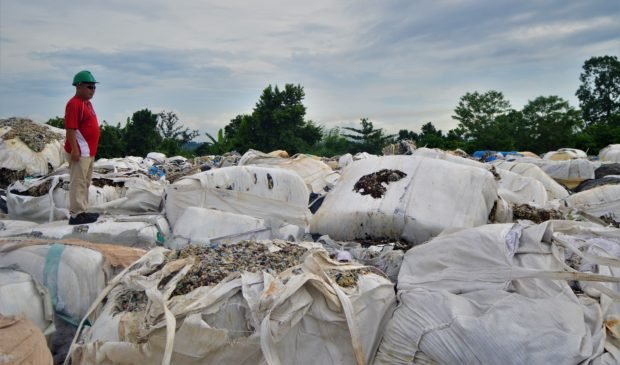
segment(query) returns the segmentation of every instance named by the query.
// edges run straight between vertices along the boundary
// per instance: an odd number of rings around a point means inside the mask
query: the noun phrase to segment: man
[[[90,101],[94,95],[97,82],[91,72],[85,70],[77,73],[73,79],[73,84],[76,88],[76,94],[67,102],[65,113],[65,119],[66,139],[64,147],[69,161],[70,173],[70,215],[69,224],[73,225],[93,223],[98,219],[99,213],[87,213],[89,187],[91,182],[94,160],[98,146],[100,132],[97,117]]]

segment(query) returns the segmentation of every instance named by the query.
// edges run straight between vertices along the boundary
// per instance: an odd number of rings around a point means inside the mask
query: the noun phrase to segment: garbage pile
[[[617,303],[620,279],[619,264],[620,230],[568,221],[550,221],[539,225],[522,226],[511,224],[496,224],[477,227],[438,237],[407,252],[399,274],[397,287],[400,303],[387,327],[374,364],[438,363],[529,364],[560,363],[565,364],[596,363],[607,364],[616,363],[620,355],[617,339],[620,308]],[[582,260],[577,271],[566,263],[574,254]]]
[[[67,355],[72,364],[230,364],[347,363],[364,364],[433,363],[614,363],[620,356],[617,343],[620,289],[620,188],[618,163],[584,158],[578,150],[562,149],[542,159],[530,153],[514,151],[482,151],[481,156],[398,144],[380,156],[362,153],[323,158],[302,154],[291,156],[285,151],[234,153],[189,159],[152,152],[146,156],[96,160],[89,200],[92,210],[102,214],[95,223],[73,226],[67,225],[69,176],[65,164],[38,175],[25,173],[0,192],[0,254],[0,315],[23,315],[46,337],[55,363],[63,363]]]
[[[197,362],[215,364],[299,363],[309,360],[319,363],[371,363],[385,324],[394,307],[395,297],[392,283],[376,271],[357,264],[344,264],[331,261],[325,252],[308,243],[303,248],[285,243],[267,241],[262,243],[244,243],[220,248],[231,252],[223,258],[237,257],[247,259],[249,264],[227,274],[217,271],[218,256],[210,249],[186,249],[176,253],[161,249],[151,250],[123,274],[112,280],[88,316],[93,326],[80,326],[70,356],[73,364],[97,363],[120,364],[152,363],[163,364],[192,364]],[[147,305],[137,305],[130,300],[145,301]],[[327,335],[330,341],[322,340]]]
[[[401,140],[396,143],[388,145],[383,148],[382,152],[384,156],[391,155],[411,155],[416,148],[415,142],[410,140]]]
[[[63,164],[65,160],[64,143],[64,130],[47,125],[36,123],[29,119],[19,118],[0,119],[0,188],[5,188],[13,182],[29,177],[46,175]]]

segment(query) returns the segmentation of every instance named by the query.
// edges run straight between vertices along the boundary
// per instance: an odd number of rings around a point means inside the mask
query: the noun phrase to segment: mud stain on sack
[[[398,181],[407,176],[403,171],[384,169],[377,172],[363,176],[355,183],[353,191],[354,191],[362,195],[370,195],[375,199],[383,197],[387,189],[388,184]]]

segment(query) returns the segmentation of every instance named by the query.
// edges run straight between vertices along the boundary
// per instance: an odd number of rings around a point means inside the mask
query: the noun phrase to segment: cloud
[[[175,111],[190,128],[216,131],[236,115],[250,112],[266,85],[293,83],[305,86],[308,117],[325,126],[356,125],[365,116],[394,133],[403,128],[415,130],[429,120],[445,131],[457,125],[450,117],[460,97],[470,91],[500,90],[517,107],[540,95],[558,95],[576,104],[574,94],[583,62],[593,56],[620,53],[620,2],[601,0],[566,2],[561,0],[505,2],[490,1],[452,1],[430,2],[400,0],[385,2],[361,0],[298,2],[271,0],[249,3],[190,0],[176,3],[160,0],[85,2],[77,6],[69,0],[2,1],[0,16],[0,113],[4,115],[59,115],[72,92],[70,81],[75,72],[89,68],[101,82],[94,103],[100,117],[115,124],[141,108],[162,108]]]

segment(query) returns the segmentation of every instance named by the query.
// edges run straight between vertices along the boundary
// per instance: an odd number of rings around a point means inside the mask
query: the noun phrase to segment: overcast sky
[[[163,110],[176,112],[185,126],[213,134],[238,114],[250,114],[264,88],[270,85],[299,84],[305,88],[307,117],[326,127],[359,125],[359,119],[366,116],[377,126],[393,133],[401,129],[417,130],[429,120],[445,132],[457,125],[450,115],[465,92],[500,90],[516,110],[538,96],[558,95],[578,107],[575,95],[584,61],[594,56],[620,55],[620,0],[419,1],[327,0],[198,1],[128,0],[86,1],[0,0],[0,117],[21,116],[44,122],[55,116],[63,116],[66,102],[75,93],[70,81],[76,72],[88,68],[100,82],[93,103],[99,118],[113,124],[124,121],[136,111],[147,108],[156,113]]]

